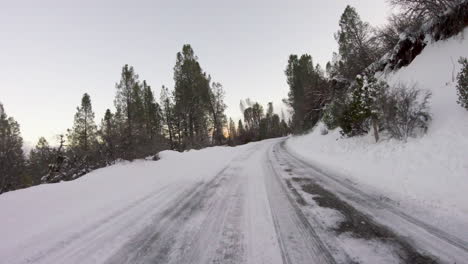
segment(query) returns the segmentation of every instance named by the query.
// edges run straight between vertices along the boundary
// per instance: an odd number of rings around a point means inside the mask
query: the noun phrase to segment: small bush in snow
[[[380,95],[379,102],[379,108],[381,122],[392,137],[402,140],[405,140],[409,137],[413,137],[418,134],[426,132],[431,118],[429,111],[429,100],[432,93],[420,91],[414,87],[408,87],[405,85],[399,85]]]
[[[320,134],[323,135],[327,135],[329,131],[328,130],[326,127],[322,127],[320,131]]]
[[[337,98],[334,99],[334,100],[325,107],[322,118],[323,122],[325,125],[327,129],[334,129],[338,127],[339,125],[339,118],[342,114],[345,102],[344,101]]]
[[[458,73],[457,78],[457,89],[458,99],[457,103],[461,105],[463,107],[468,110],[468,59],[466,58],[460,58],[459,63],[462,64],[462,70]]]
[[[157,161],[160,160],[160,157],[158,152],[157,154],[155,154],[152,158],[153,161]]]

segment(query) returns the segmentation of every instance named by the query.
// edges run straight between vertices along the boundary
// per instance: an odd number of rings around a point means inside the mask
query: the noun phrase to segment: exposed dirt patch
[[[338,211],[343,215],[344,219],[334,230],[337,234],[348,233],[357,238],[367,239],[365,240],[375,239],[392,244],[399,248],[400,258],[406,263],[418,264],[437,263],[435,260],[418,252],[406,241],[396,235],[389,229],[377,223],[370,217],[364,214],[345,202],[329,191],[317,184],[311,179],[305,178],[293,177],[292,180],[299,183],[304,192],[314,195],[313,199],[319,206],[333,209]],[[289,189],[294,188],[290,182],[288,184]]]

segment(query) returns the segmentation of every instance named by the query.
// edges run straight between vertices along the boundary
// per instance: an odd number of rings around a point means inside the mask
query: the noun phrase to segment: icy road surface
[[[344,179],[326,174],[294,155],[284,144],[285,139],[273,139],[234,148],[220,148],[180,154],[168,153],[158,162],[137,162],[104,168],[72,182],[41,186],[0,195],[0,263],[10,264],[21,263],[80,263],[264,263],[268,264],[285,263],[468,263],[468,243],[401,210],[391,202],[364,191]]]

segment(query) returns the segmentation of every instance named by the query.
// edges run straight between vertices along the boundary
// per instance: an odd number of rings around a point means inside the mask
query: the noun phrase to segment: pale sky
[[[73,125],[73,116],[84,92],[90,94],[98,125],[106,108],[114,109],[115,83],[119,80],[121,68],[124,64],[133,65],[141,80],[146,80],[153,87],[158,100],[162,84],[173,89],[173,69],[176,53],[187,43],[191,44],[204,70],[211,75],[213,80],[222,83],[226,91],[227,115],[236,118],[240,118],[239,100],[248,97],[263,104],[273,100],[278,110],[282,98],[286,98],[288,89],[284,72],[289,54],[312,54],[315,63],[325,64],[337,48],[333,35],[338,29],[338,20],[347,4],[354,6],[363,20],[375,25],[383,25],[392,10],[384,0],[336,0],[316,1],[312,0],[288,1],[271,0],[267,1],[243,0],[232,1],[212,0],[184,1],[92,1],[88,0],[74,1],[59,0],[21,1],[0,0],[0,99],[8,115],[13,117],[20,123],[22,135],[26,143],[35,145],[39,136],[44,136],[53,143],[57,134],[63,133]]]

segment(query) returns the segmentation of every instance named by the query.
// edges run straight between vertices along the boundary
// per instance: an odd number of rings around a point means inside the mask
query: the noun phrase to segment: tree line
[[[225,92],[221,83],[213,81],[210,75],[203,71],[198,59],[190,45],[184,45],[181,51],[177,53],[174,69],[174,88],[162,87],[159,100],[155,96],[153,89],[145,80],[141,81],[133,66],[124,65],[121,71],[120,80],[115,84],[116,92],[114,103],[115,110],[107,109],[99,124],[96,123],[90,94],[84,93],[75,113],[73,127],[63,134],[58,136],[58,142],[52,146],[43,136],[39,139],[36,146],[26,156],[22,149],[23,143],[19,125],[12,117],[8,117],[2,104],[0,104],[0,193],[43,183],[73,180],[95,169],[113,164],[119,160],[130,160],[146,158],[158,159],[157,153],[167,149],[181,151],[217,145],[228,145],[233,146],[267,138],[285,136],[289,131],[286,121],[273,112],[273,104],[269,103],[265,114],[261,105],[247,100],[243,103],[242,110],[244,121],[238,119],[237,126],[232,118],[227,118],[225,111],[227,107],[224,102]]]
[[[425,46],[426,42],[418,43],[414,35],[420,36],[432,35],[436,40],[449,37],[461,31],[466,25],[455,21],[467,21],[467,2],[460,0],[447,1],[429,0],[420,1],[408,0],[388,0],[391,4],[400,8],[403,12],[389,16],[387,25],[380,27],[373,27],[361,19],[355,8],[347,5],[339,20],[339,29],[334,36],[338,46],[338,52],[333,54],[332,60],[323,68],[318,64],[314,64],[311,54],[290,55],[285,71],[289,88],[288,97],[283,101],[291,107],[292,116],[290,128],[293,133],[300,134],[310,130],[321,120],[327,128],[321,131],[324,135],[331,129],[339,128],[343,136],[350,137],[372,133],[378,142],[382,135],[403,140],[426,132],[430,122],[429,101],[431,94],[422,89],[404,84],[391,86],[375,77],[376,72],[387,69],[379,69],[380,65],[389,65],[391,61],[397,61],[397,65],[391,65],[390,70],[409,64]],[[458,84],[459,102],[462,106],[466,93]],[[461,59],[460,63],[464,64],[466,73],[466,60]],[[464,76],[461,72],[458,79],[464,81]]]

